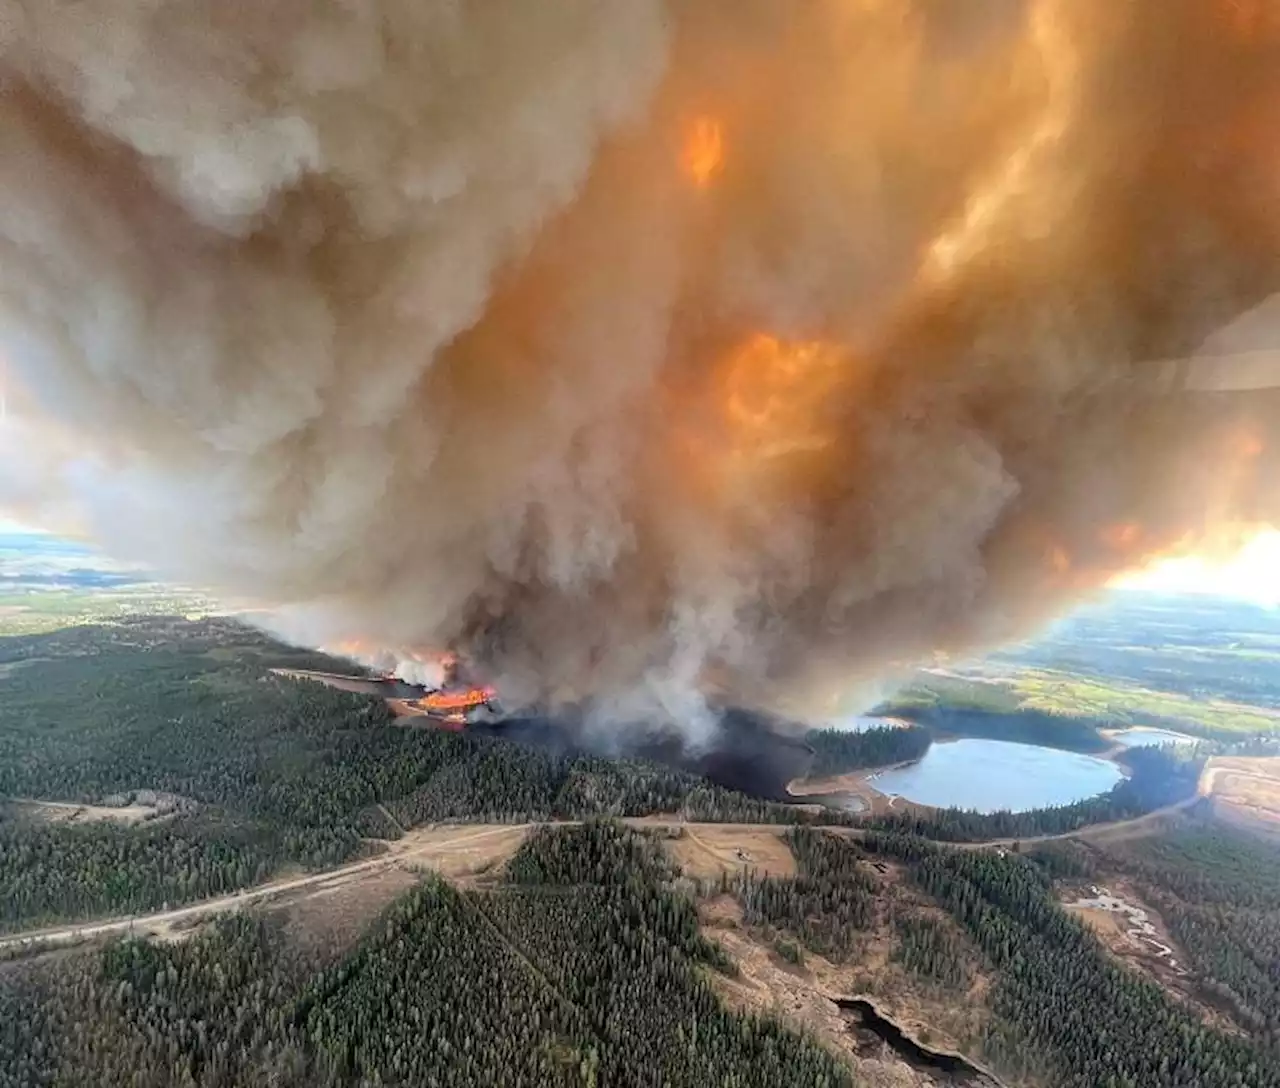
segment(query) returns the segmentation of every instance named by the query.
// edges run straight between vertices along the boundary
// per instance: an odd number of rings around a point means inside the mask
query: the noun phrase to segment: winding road
[[[238,911],[247,906],[304,893],[323,891],[430,854],[474,848],[482,839],[529,829],[531,824],[511,825],[474,824],[459,826],[457,835],[445,840],[419,832],[410,832],[379,855],[319,873],[268,882],[237,892],[150,914],[83,921],[75,924],[32,930],[0,936],[0,953],[46,946],[73,944],[105,936],[131,935],[162,935],[213,915]]]
[[[94,920],[0,935],[0,955],[73,944],[108,936],[133,935],[164,936],[217,914],[235,912],[248,906],[327,891],[412,862],[442,861],[452,855],[468,855],[487,845],[485,841],[502,835],[520,838],[539,823],[450,825],[411,830],[378,855],[323,872],[272,881],[234,893],[148,914]],[[1144,832],[1164,818],[1197,802],[1198,796],[1132,819],[1095,825],[1060,834],[947,845],[968,849],[1006,848],[1016,841],[1024,845],[1051,840],[1113,838]],[[691,824],[677,817],[650,817],[624,819],[628,825],[645,828],[695,826],[747,833],[771,832],[780,835],[789,824]],[[846,826],[824,828],[851,837],[859,837],[866,832]],[[572,826],[580,821],[558,821],[554,826]]]

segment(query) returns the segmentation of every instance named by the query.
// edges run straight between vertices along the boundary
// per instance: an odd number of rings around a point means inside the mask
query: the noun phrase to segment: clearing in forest
[[[119,806],[103,806],[66,802],[14,799],[5,803],[15,816],[42,823],[72,825],[112,822],[128,826],[149,820],[163,814],[156,806],[141,804],[131,804]]]
[[[1213,798],[1215,813],[1231,823],[1259,830],[1280,833],[1280,757],[1257,758],[1241,757],[1215,757],[1209,763],[1200,782],[1200,793]]]
[[[715,878],[726,872],[753,870],[759,875],[792,876],[796,872],[795,860],[783,837],[787,827],[757,827],[738,825],[684,824],[679,838],[664,840],[684,873],[694,878]]]
[[[811,952],[805,952],[802,964],[789,963],[756,932],[745,926],[741,909],[734,897],[722,894],[698,904],[704,932],[726,951],[739,970],[735,977],[709,972],[706,976],[727,1006],[743,1013],[772,1014],[813,1037],[840,1056],[852,1067],[858,1083],[895,1088],[944,1088],[960,1082],[914,1066],[885,1045],[863,1046],[834,999],[865,993],[866,971],[861,966],[836,964]],[[966,1028],[979,1029],[984,1019],[986,979],[982,981],[983,992],[972,1005],[938,994],[934,1000],[891,1003],[894,1022],[932,1047],[954,1051],[954,1038],[938,1029],[938,1021],[957,1027],[961,1017]],[[898,967],[888,963],[889,937],[882,933],[875,957],[878,971],[886,974]]]
[[[407,867],[431,869],[454,883],[463,883],[487,873],[496,873],[523,843],[534,824],[474,824],[470,825],[442,824],[410,831],[391,848],[393,852]]]

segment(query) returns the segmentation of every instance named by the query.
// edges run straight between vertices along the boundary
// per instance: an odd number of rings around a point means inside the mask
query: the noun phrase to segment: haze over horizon
[[[595,706],[604,723],[662,714],[695,723],[708,689],[762,709],[825,702],[834,687],[877,687],[906,660],[975,652],[1027,634],[1153,557],[1214,554],[1280,518],[1279,228],[1273,134],[1280,122],[1280,27],[1264,6],[1169,0],[1159,18],[1110,0],[1014,0],[970,6],[915,0],[778,5],[756,0],[571,0],[548,11],[517,2],[221,5],[26,4],[0,0],[0,26],[4,159],[0,167],[0,507],[37,524],[81,526],[109,552],[179,582],[270,605],[280,635],[315,646],[350,639],[406,660],[447,647],[481,663],[516,703]],[[1267,545],[1247,549],[1241,574],[1163,563],[1163,583],[1271,594]]]

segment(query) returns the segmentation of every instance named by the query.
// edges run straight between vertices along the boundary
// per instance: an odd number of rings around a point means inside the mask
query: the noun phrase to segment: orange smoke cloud
[[[1280,522],[1278,368],[1262,364],[1280,344],[1279,220],[1280,45],[1269,4],[1168,0],[1158,13],[1112,0],[1002,0],[998,3],[588,0],[441,5],[188,2],[182,12],[126,0],[24,5],[16,22],[1,3],[0,336],[11,417],[0,453],[0,492],[42,515],[71,509],[111,550],[229,594],[281,602],[276,622],[293,637],[327,645],[358,631],[363,658],[428,678],[445,670],[435,647],[455,647],[514,702],[581,702],[616,720],[652,714],[697,721],[709,677],[723,698],[763,701],[876,679],[902,662],[1021,635],[1125,568],[1233,525]],[[1223,350],[1263,362],[1228,381],[1204,344],[1251,313],[1255,339]]]
[[[698,116],[687,124],[680,160],[685,174],[700,188],[707,187],[724,166],[725,151],[722,127],[718,119],[708,116]]]

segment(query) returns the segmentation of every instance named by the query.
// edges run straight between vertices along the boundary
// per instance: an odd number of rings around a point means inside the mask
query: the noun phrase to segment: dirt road
[[[418,830],[391,844],[386,853],[325,872],[271,882],[228,895],[146,915],[98,920],[0,936],[0,952],[77,943],[88,939],[129,934],[161,936],[209,916],[304,893],[323,891],[409,861],[432,861],[442,855],[476,855],[485,841],[497,838],[521,840],[533,825],[466,825]]]
[[[455,878],[484,868],[510,856],[536,824],[475,824],[438,826],[409,831],[382,854],[320,873],[274,881],[235,893],[145,915],[94,920],[0,936],[0,953],[77,943],[96,938],[129,934],[165,936],[216,914],[329,891],[396,866],[427,866]],[[676,816],[652,816],[622,821],[638,828],[681,827],[694,830],[694,839],[684,846],[706,857],[685,858],[679,848],[675,851],[683,862],[720,863],[732,868],[757,867],[786,873],[791,865],[766,840],[778,839],[791,825],[769,824],[691,824]],[[986,849],[1072,838],[1088,840],[1111,839],[1145,833],[1161,820],[1200,800],[1196,797],[1131,820],[1096,825],[1061,834],[950,845],[966,849]],[[861,829],[841,826],[825,829],[855,838],[865,833]],[[563,821],[558,826],[571,826],[579,821]]]

